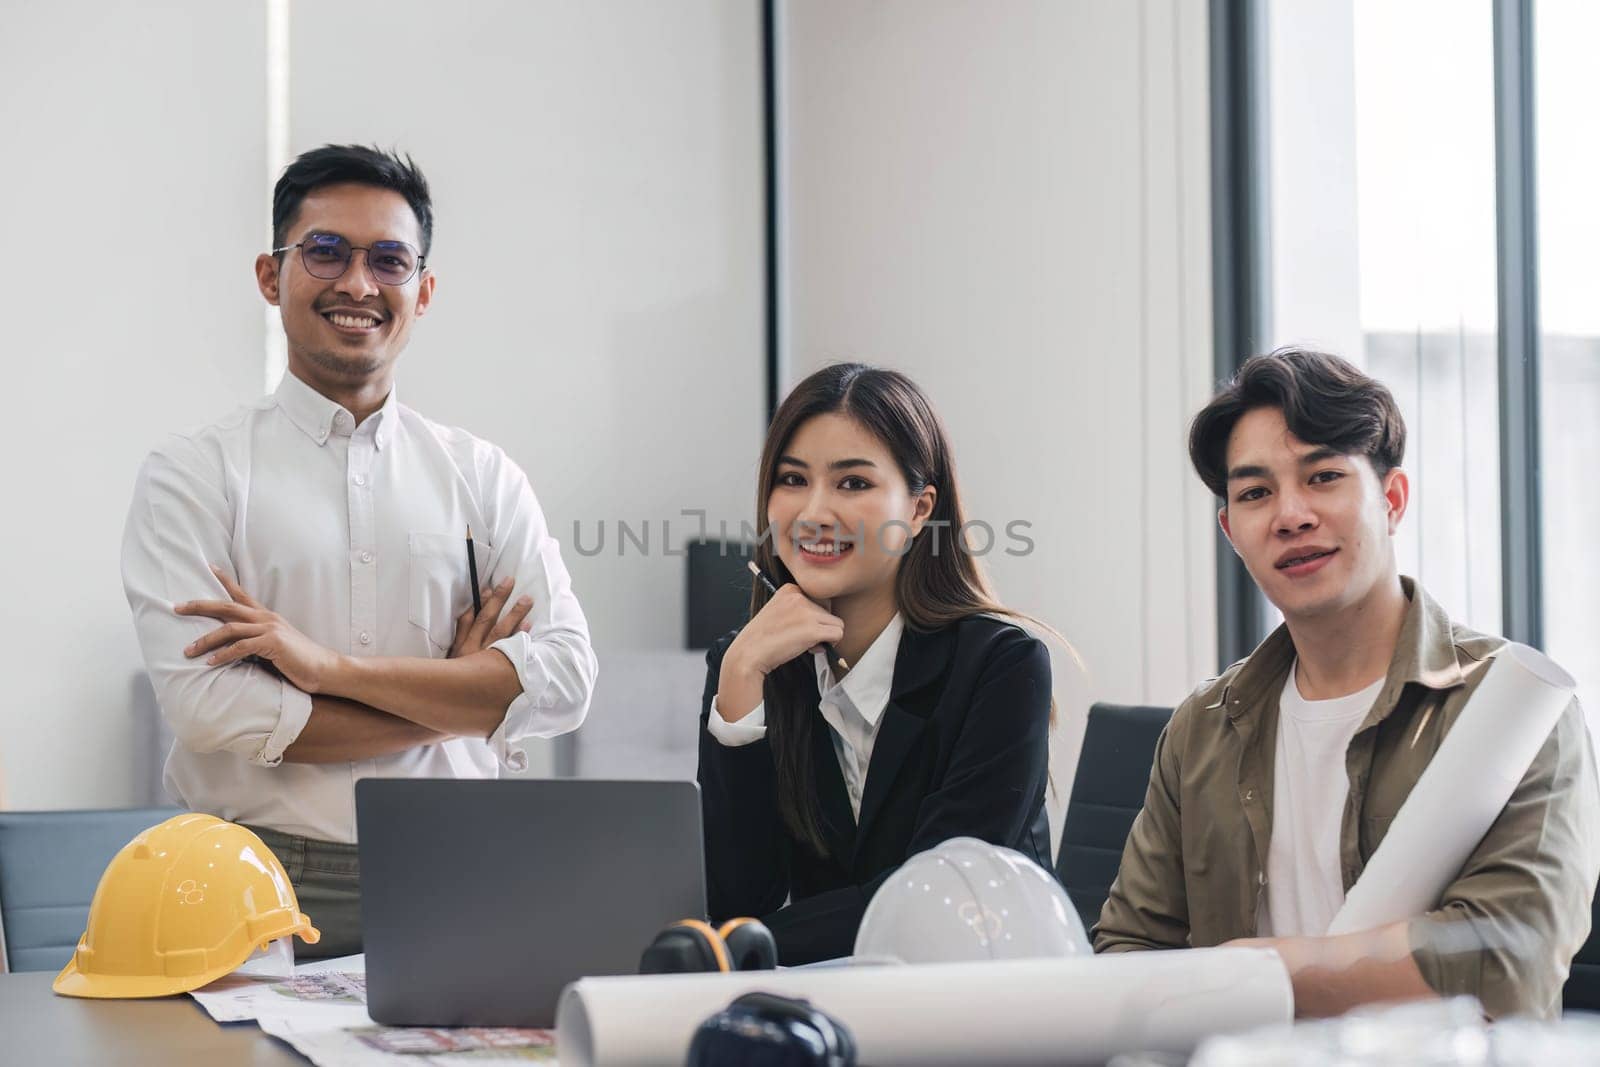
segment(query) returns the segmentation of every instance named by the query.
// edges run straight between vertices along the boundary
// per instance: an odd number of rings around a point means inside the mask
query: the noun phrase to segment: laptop
[[[636,973],[641,954],[661,928],[679,919],[706,915],[700,793],[692,781],[368,779],[359,780],[355,791],[361,877],[361,902],[369,1015],[384,1025],[553,1027],[561,989],[579,977]]]

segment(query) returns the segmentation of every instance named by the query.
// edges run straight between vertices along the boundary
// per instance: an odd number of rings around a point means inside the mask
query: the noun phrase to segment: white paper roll
[[[1119,1052],[1141,1049],[1188,1054],[1207,1036],[1291,1021],[1293,993],[1281,959],[1271,951],[1241,947],[1128,953],[1085,958],[801,969],[753,973],[605,977],[581,979],[564,989],[557,1012],[558,1054],[563,1067],[643,1067],[682,1064],[697,1025],[745,992],[760,991],[804,998],[841,1021],[854,1035],[861,1062],[878,1067],[935,1067],[997,1062],[1016,1065],[1102,1063]]]
[[[1351,933],[1406,919],[1433,909],[1506,804],[1572,698],[1577,683],[1560,666],[1530,646],[1509,642],[1495,653],[1483,677],[1395,817],[1391,827],[1329,927],[1328,934]]]

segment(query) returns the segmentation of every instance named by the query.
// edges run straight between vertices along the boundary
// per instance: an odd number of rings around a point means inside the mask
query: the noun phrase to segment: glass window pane
[[[1540,368],[1543,583],[1544,631],[1547,651],[1578,678],[1580,697],[1593,723],[1600,714],[1600,557],[1594,548],[1600,525],[1600,495],[1592,471],[1600,452],[1600,201],[1594,179],[1600,172],[1600,139],[1596,138],[1595,102],[1600,99],[1600,67],[1594,56],[1600,44],[1600,4],[1590,0],[1539,0],[1535,9],[1535,105],[1541,343]]]
[[[1405,466],[1412,478],[1413,498],[1396,540],[1400,570],[1417,577],[1457,620],[1489,632],[1501,630],[1494,119],[1492,11],[1489,0],[1357,0],[1355,4],[1276,0],[1268,5],[1269,127],[1270,347],[1293,343],[1322,347],[1359,363],[1393,390],[1410,431]]]

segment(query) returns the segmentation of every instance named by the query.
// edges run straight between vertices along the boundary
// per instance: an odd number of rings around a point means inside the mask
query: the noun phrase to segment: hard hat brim
[[[237,970],[249,956],[248,950],[243,958],[198,974],[179,977],[147,975],[119,975],[85,974],[78,969],[76,955],[65,966],[52,983],[52,990],[59,995],[97,999],[128,999],[157,998],[182,994],[198,989]],[[298,914],[298,926],[271,938],[298,936],[308,944],[316,944],[321,934],[304,914]]]
[[[51,984],[56,994],[81,998],[116,999],[155,998],[182,994],[201,987],[222,976],[208,973],[180,978],[146,976],[94,975],[81,973],[72,959]]]

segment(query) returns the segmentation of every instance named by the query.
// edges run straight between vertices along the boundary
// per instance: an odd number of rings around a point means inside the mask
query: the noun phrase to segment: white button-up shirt
[[[841,682],[835,680],[825,654],[813,653],[820,697],[819,712],[829,726],[832,744],[848,793],[853,815],[859,821],[862,794],[879,725],[890,695],[896,658],[904,626],[903,617],[897,613]],[[766,736],[764,702],[734,724],[723,720],[714,697],[707,730],[719,743],[732,748],[752,743]]]
[[[136,629],[161,710],[177,738],[165,768],[166,789],[186,806],[224,818],[329,841],[355,842],[354,781],[364,777],[496,777],[502,764],[519,770],[526,758],[513,742],[575,730],[586,714],[597,670],[586,623],[558,549],[525,475],[503,451],[459,429],[438,425],[397,402],[394,394],[357,428],[350,412],[287,373],[276,393],[196,432],[173,437],[150,454],[140,469],[124,536],[121,570]],[[228,598],[208,565],[231,569],[244,589],[319,644],[351,656],[446,657],[456,618],[472,601],[464,535],[471,524],[481,585],[514,577],[514,596],[532,596],[531,630],[494,643],[516,669],[523,689],[488,740],[464,737],[353,763],[301,764],[280,762],[311,716],[311,697],[261,665],[246,661],[215,667],[184,657],[183,648],[221,623],[173,614],[178,601]]]

